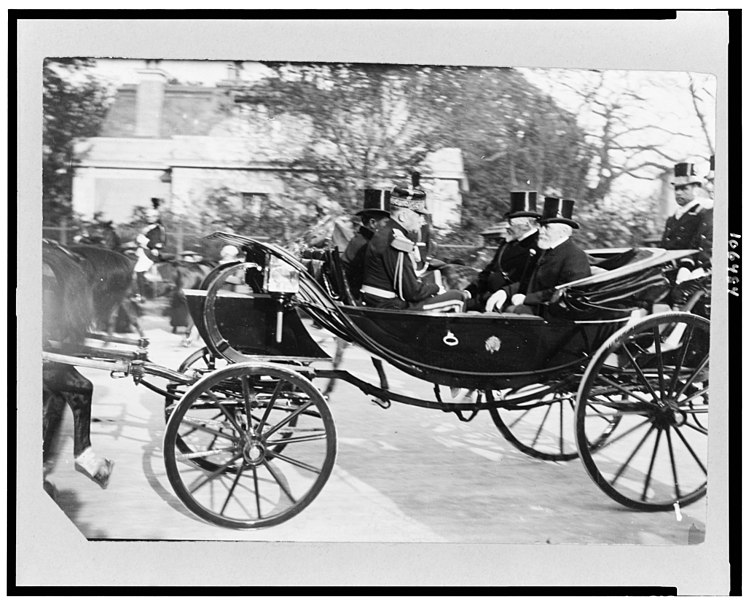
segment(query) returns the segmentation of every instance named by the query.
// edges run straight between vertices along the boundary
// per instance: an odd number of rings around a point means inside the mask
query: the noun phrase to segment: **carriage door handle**
[[[458,345],[459,341],[457,337],[449,330],[445,336],[444,336],[442,342],[449,346],[453,346]]]

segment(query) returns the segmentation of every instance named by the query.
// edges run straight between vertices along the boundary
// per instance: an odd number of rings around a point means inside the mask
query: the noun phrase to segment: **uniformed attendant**
[[[538,246],[543,251],[525,288],[525,292],[521,292],[521,282],[512,283],[497,292],[486,302],[486,310],[500,310],[508,298],[511,306],[505,312],[537,314],[541,305],[548,303],[552,297],[556,286],[578,280],[590,276],[591,272],[588,258],[585,252],[576,246],[571,239],[573,231],[580,226],[572,217],[574,201],[552,197],[546,197],[540,223]]]
[[[500,245],[491,261],[478,276],[476,281],[466,288],[472,296],[467,309],[484,311],[486,302],[490,296],[502,288],[514,283],[519,283],[518,292],[525,293],[528,281],[540,253],[538,248],[539,228],[538,220],[541,215],[537,209],[537,199],[538,195],[536,191],[512,191],[510,195],[511,208],[504,216],[508,222],[508,236]]]
[[[692,269],[700,267],[706,269],[710,267],[712,252],[713,206],[712,201],[703,187],[704,179],[697,175],[693,163],[677,163],[674,168],[674,192],[678,209],[667,219],[660,247],[670,250],[693,249],[699,250],[698,254],[682,259],[679,263],[681,267]]]
[[[392,191],[390,203],[391,218],[388,223],[374,234],[366,248],[363,284],[361,290],[364,303],[371,307],[445,312],[449,310],[463,311],[464,301],[470,297],[469,293],[455,290],[447,292],[434,283],[426,283],[419,280],[415,273],[415,266],[418,259],[416,237],[422,225],[421,213],[425,210],[424,195],[416,190],[396,187]]]
[[[355,214],[361,218],[361,224],[358,230],[348,244],[341,258],[350,287],[352,295],[357,299],[360,294],[360,289],[363,283],[363,275],[365,259],[365,251],[370,240],[376,231],[386,224],[390,216],[390,208],[391,190],[364,189],[363,209]]]

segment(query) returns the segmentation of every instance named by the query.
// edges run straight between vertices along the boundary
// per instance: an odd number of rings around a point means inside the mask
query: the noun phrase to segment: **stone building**
[[[138,72],[139,83],[120,86],[99,137],[77,140],[73,187],[73,208],[87,219],[99,212],[115,223],[130,221],[136,208],[149,206],[151,198],[162,198],[171,212],[186,219],[210,190],[228,188],[239,194],[247,210],[260,212],[264,198],[287,195],[287,176],[313,181],[314,171],[298,166],[303,150],[312,140],[310,125],[301,118],[285,114],[267,116],[267,100],[263,99],[235,104],[235,94],[251,98],[251,84],[240,79],[240,64],[228,63],[228,77],[211,87],[169,83],[169,75],[154,61]],[[467,188],[460,149],[445,148],[428,156],[421,168],[435,225],[445,227],[458,222],[462,190]]]

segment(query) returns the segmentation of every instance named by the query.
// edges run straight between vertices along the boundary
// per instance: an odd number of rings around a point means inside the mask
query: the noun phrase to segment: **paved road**
[[[486,412],[467,424],[446,413],[398,404],[384,411],[349,384],[340,381],[330,399],[338,436],[338,456],[332,475],[319,497],[303,512],[283,524],[263,530],[236,531],[204,523],[186,509],[172,491],[165,472],[162,447],[164,429],[163,398],[127,379],[114,381],[106,372],[85,370],[95,384],[92,437],[94,448],[116,462],[109,488],[102,490],[74,470],[69,419],[64,425],[58,445],[58,460],[49,478],[56,485],[58,505],[88,539],[220,540],[505,543],[546,544],[587,543],[681,545],[701,542],[705,531],[706,500],[683,509],[679,519],[672,513],[641,513],[619,506],[592,483],[579,460],[563,463],[546,462],[523,455],[502,438]],[[152,361],[174,368],[193,350],[182,347],[180,337],[172,334],[162,316],[145,319]],[[343,368],[374,381],[368,355],[353,347],[346,352]],[[430,399],[432,387],[396,371],[390,378],[393,385]],[[332,353],[334,342],[327,333],[321,333],[321,344]]]

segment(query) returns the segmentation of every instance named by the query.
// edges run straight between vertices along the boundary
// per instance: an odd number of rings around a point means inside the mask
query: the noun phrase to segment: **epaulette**
[[[409,253],[414,251],[416,245],[400,231],[394,228],[393,233],[393,237],[391,243],[391,247],[398,251],[405,252]]]

